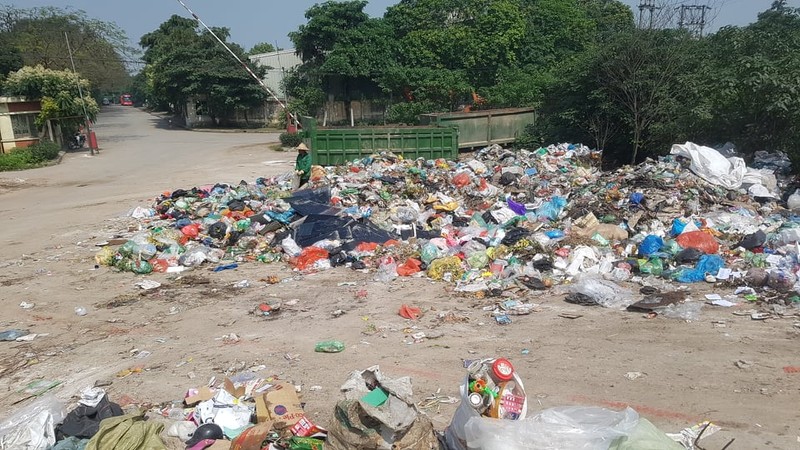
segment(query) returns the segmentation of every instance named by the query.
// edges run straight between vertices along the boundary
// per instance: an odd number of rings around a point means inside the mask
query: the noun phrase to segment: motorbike
[[[86,141],[86,136],[80,133],[77,133],[68,139],[67,144],[68,148],[72,150],[79,149],[85,147]]]

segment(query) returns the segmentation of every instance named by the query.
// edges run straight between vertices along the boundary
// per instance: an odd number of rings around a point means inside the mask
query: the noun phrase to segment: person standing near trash
[[[312,163],[308,148],[304,143],[300,143],[297,147],[298,154],[296,158],[295,173],[300,179],[298,187],[301,187],[307,183],[308,183],[311,173],[311,167]]]

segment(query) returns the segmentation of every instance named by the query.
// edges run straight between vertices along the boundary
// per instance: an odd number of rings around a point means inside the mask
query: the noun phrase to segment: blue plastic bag
[[[713,275],[716,275],[725,264],[723,259],[717,255],[702,255],[694,269],[688,269],[681,272],[677,278],[677,281],[684,283],[691,283],[705,280],[706,273]]]
[[[671,231],[671,234],[674,236],[680,235],[684,230],[690,221],[690,219],[681,218],[677,218],[673,220]],[[695,220],[695,225],[699,228],[702,224]]]
[[[651,254],[659,252],[664,245],[663,239],[661,237],[653,235],[648,235],[639,246],[639,256],[650,256]]]
[[[540,218],[551,220],[556,220],[559,216],[567,203],[565,198],[558,196],[553,196],[550,201],[543,204],[536,210],[536,216]]]
[[[639,192],[631,194],[630,199],[630,203],[634,205],[640,205],[644,200],[644,194],[642,193],[637,193]]]

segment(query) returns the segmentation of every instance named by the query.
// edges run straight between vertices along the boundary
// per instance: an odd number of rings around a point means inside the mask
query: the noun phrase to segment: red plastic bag
[[[410,276],[421,271],[421,262],[417,260],[412,258],[408,258],[405,262],[397,267],[396,271],[399,276]]]
[[[469,176],[466,172],[462,172],[452,177],[452,184],[458,188],[462,188],[470,184],[471,181]]]
[[[716,254],[719,250],[719,244],[714,237],[707,233],[702,231],[692,231],[690,232],[686,232],[679,235],[676,240],[678,244],[683,248],[692,248],[700,250],[707,254]]]
[[[165,259],[152,259],[149,261],[153,269],[153,272],[160,273],[165,273],[170,266],[169,262]]]
[[[300,270],[305,270],[313,266],[317,261],[329,258],[329,253],[327,250],[317,247],[311,246],[303,249],[300,255],[294,259],[293,264],[294,267]]]
[[[197,237],[199,233],[199,228],[200,228],[199,224],[193,223],[192,224],[184,226],[185,227],[181,228],[181,232],[186,236],[191,239],[193,239]]]
[[[373,252],[377,249],[378,245],[377,243],[369,242],[362,242],[357,245],[355,250],[358,252]]]
[[[416,320],[421,316],[421,312],[420,308],[407,305],[403,304],[398,313],[402,317],[407,319]]]

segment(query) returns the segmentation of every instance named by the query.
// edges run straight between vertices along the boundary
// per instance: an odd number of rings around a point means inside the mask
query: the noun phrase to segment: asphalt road
[[[91,157],[88,148],[67,153],[59,165],[17,172],[0,172],[0,257],[13,257],[40,249],[50,241],[78,229],[86,229],[107,218],[122,215],[135,206],[147,206],[160,192],[218,182],[251,181],[260,176],[272,175],[291,170],[294,155],[273,151],[268,147],[279,140],[276,133],[190,131],[169,126],[165,119],[134,108],[118,106],[104,107],[94,128],[101,152]]]

